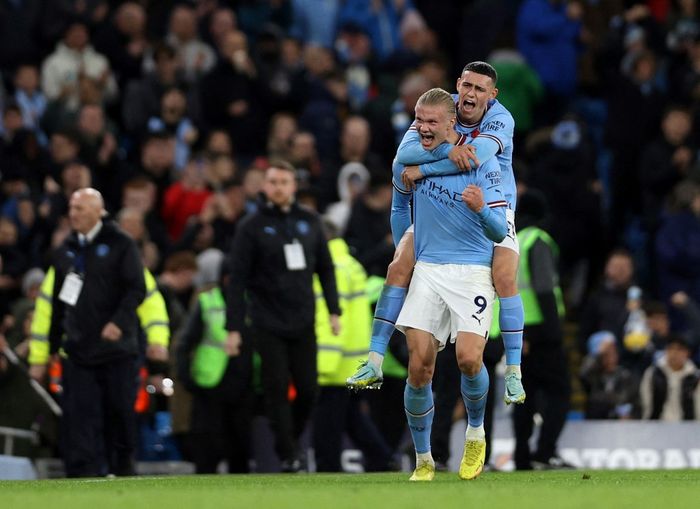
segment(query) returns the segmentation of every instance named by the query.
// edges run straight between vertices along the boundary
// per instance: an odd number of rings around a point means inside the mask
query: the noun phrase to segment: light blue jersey
[[[416,188],[413,192],[413,216],[415,228],[414,237],[416,260],[439,264],[457,264],[491,266],[494,242],[501,242],[507,233],[505,210],[507,205],[501,186],[501,172],[498,164],[494,158],[482,164],[477,170],[446,176],[429,177],[416,182]],[[479,213],[473,212],[462,200],[462,192],[470,183],[482,188],[485,205]],[[411,194],[403,185],[401,179],[402,164],[395,162],[393,168],[393,184],[396,191],[394,195],[406,206]],[[403,232],[394,231],[395,235]],[[397,207],[403,204],[395,203]]]
[[[458,119],[454,129],[459,133],[465,136],[466,140],[460,140],[459,144],[466,143],[474,146],[477,152],[477,156],[482,164],[495,155],[500,166],[503,192],[509,208],[515,211],[516,207],[517,195],[516,185],[512,166],[514,122],[512,115],[497,99],[489,101],[484,117],[479,122],[472,125],[462,124]],[[442,144],[432,151],[426,151],[420,144],[420,139],[414,124],[406,132],[397,152],[396,161],[404,165],[420,165],[421,173],[425,176],[447,175],[456,173],[460,170],[447,158],[454,145]],[[452,94],[453,100],[458,101],[458,94]]]

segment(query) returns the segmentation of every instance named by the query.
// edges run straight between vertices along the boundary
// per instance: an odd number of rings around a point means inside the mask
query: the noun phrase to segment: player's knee
[[[457,359],[458,365],[461,372],[468,376],[475,376],[481,370],[482,360],[482,356],[480,352],[476,350],[471,351],[467,350],[468,351],[458,352]]]
[[[415,364],[409,365],[408,381],[411,386],[416,387],[422,387],[428,384],[432,380],[434,367],[424,363]]]
[[[492,276],[494,286],[499,297],[510,297],[518,294],[517,281],[518,257],[517,253],[503,248],[497,248],[494,257],[492,267]]]
[[[387,273],[386,284],[393,286],[407,287],[410,281],[413,269],[413,264],[411,259],[405,256],[401,256],[396,258],[389,264]]]
[[[493,278],[494,286],[499,297],[508,297],[515,296],[518,292],[516,277],[516,275],[509,271],[499,271],[493,270]]]

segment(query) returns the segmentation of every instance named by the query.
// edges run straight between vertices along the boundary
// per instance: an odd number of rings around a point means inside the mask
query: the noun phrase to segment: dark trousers
[[[298,454],[298,440],[309,420],[318,394],[315,333],[312,327],[293,334],[278,335],[258,328],[254,333],[256,349],[261,357],[261,376],[264,393],[266,412],[276,438],[275,449],[281,461],[293,461]],[[290,380],[296,389],[296,396],[293,402],[289,402],[288,395]]]
[[[189,440],[191,454],[197,473],[215,473],[219,462],[226,459],[229,473],[248,473],[249,469],[252,411],[252,393],[248,390],[248,386],[229,382],[229,378],[236,377],[235,368],[229,367],[218,387],[208,389],[198,388],[193,391],[191,430]]]
[[[134,475],[133,457],[136,443],[136,417],[134,413],[136,365],[132,356],[94,366],[77,365],[68,359],[63,359],[63,418],[61,426],[63,454],[67,477],[94,477],[112,473],[116,475]]]
[[[322,472],[339,472],[343,469],[341,465],[342,441],[343,436],[346,432],[351,440],[363,453],[366,471],[383,471],[389,469],[389,463],[392,458],[392,451],[389,447],[366,411],[362,409],[361,395],[351,393],[345,386],[322,386],[320,390],[318,402],[314,413],[313,434],[313,440],[317,471]]]
[[[455,344],[448,342],[444,350],[438,354],[433,382],[435,413],[432,427],[431,442],[431,448],[434,459],[447,465],[450,455],[450,434],[453,423],[452,417],[457,403],[463,404],[460,390],[461,382],[461,373],[457,364],[456,357]],[[495,368],[504,352],[501,339],[488,340],[484,353],[483,361],[489,375],[490,381],[484,419],[484,424],[486,443],[486,455],[485,462],[488,463],[490,457],[495,395]]]
[[[567,360],[560,344],[545,344],[533,349],[528,355],[523,355],[522,364],[522,382],[528,397],[523,405],[514,405],[513,414],[514,433],[516,440],[514,457],[516,469],[530,469],[532,460],[545,461],[556,454],[557,441],[565,423],[570,401],[570,383],[568,375]],[[536,411],[542,415],[542,422],[536,452],[530,453],[529,440],[534,428],[533,418]]]

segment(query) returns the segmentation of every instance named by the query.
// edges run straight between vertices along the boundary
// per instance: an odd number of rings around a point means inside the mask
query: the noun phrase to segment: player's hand
[[[339,335],[341,331],[341,327],[339,317],[337,314],[331,314],[330,317],[330,323],[332,332],[334,336],[338,336]]]
[[[233,357],[240,355],[240,349],[242,341],[240,332],[236,331],[229,331],[225,343],[224,348],[228,356]]]
[[[101,334],[101,337],[109,341],[118,341],[122,336],[122,332],[120,328],[113,322],[108,322],[104,327]]]
[[[448,156],[451,161],[462,171],[468,171],[479,166],[480,162],[476,155],[476,148],[472,145],[463,145],[459,146],[452,148]]]
[[[416,187],[415,182],[423,178],[424,177],[420,171],[420,167],[415,165],[406,166],[405,167],[401,175],[403,186],[408,190],[414,190]]]
[[[481,188],[475,185],[471,184],[463,190],[462,195],[463,200],[471,210],[475,212],[479,212],[483,208],[485,204]]]

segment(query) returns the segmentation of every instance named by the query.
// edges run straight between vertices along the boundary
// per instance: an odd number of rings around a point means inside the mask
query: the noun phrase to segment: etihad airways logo
[[[460,193],[429,179],[425,179],[417,182],[417,188],[416,192],[422,194],[447,206],[454,207],[456,202],[462,204],[461,190]]]

